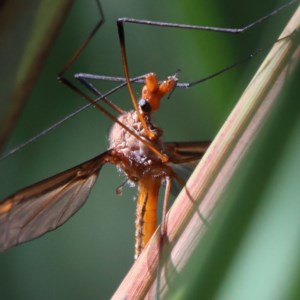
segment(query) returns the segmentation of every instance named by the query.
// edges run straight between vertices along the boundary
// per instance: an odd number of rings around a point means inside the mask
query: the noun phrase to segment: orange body
[[[135,248],[135,259],[139,256],[142,250],[151,238],[157,227],[157,208],[158,196],[161,183],[161,178],[157,179],[147,176],[139,180],[138,187],[138,194],[136,214],[136,231],[135,235],[136,239]]]

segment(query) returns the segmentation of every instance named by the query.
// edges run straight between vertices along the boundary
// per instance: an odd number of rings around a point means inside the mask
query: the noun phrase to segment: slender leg
[[[122,62],[125,75],[132,101],[136,110],[136,105],[137,106],[132,87],[129,80],[130,77],[129,74],[127,56],[126,50],[125,35],[124,24],[127,23],[150,26],[167,27],[180,29],[193,30],[209,31],[214,32],[219,32],[231,34],[240,34],[245,32],[249,30],[259,24],[264,22],[281,11],[290,6],[296,3],[296,1],[292,0],[281,6],[276,9],[268,14],[240,28],[227,28],[207,26],[195,25],[183,24],[145,20],[129,18],[119,18],[117,21],[117,26],[118,30],[119,40],[121,51]],[[187,88],[205,81],[223,73],[228,70],[233,68],[247,59],[243,59],[243,60],[209,76],[203,79],[197,80],[193,82],[189,83],[178,83],[177,86]]]
[[[186,29],[203,30],[216,31],[214,32],[240,33],[248,30],[257,24],[263,22],[287,7],[297,2],[295,1],[291,1],[280,7],[269,14],[239,29],[222,28],[202,26],[198,26],[161,22],[157,22],[126,18],[122,18],[118,19],[118,27],[121,32],[123,31],[123,37],[121,38],[123,45],[126,63],[126,67],[128,70],[127,63],[125,45],[124,23],[130,23],[154,26],[163,26]],[[97,102],[112,94],[126,85],[126,78],[118,77],[112,77],[100,75],[78,73],[75,77],[99,98],[94,100]],[[4,154],[0,155],[0,160],[4,159],[13,154],[19,151],[31,143],[58,127],[66,121],[92,105],[88,103],[74,112],[58,121],[35,136]],[[96,25],[88,37],[74,54],[68,61],[58,75],[58,78],[61,80],[66,72],[84,49],[104,22],[105,18],[99,1],[96,1],[99,12],[100,18]],[[204,78],[191,82],[182,83],[178,82],[176,86],[182,88],[188,88],[210,79],[224,73],[229,70],[246,61],[258,53],[265,49],[261,49],[250,56],[219,71],[207,76]],[[104,94],[104,95],[89,82],[86,81],[91,79],[100,80],[107,80],[120,81],[122,83]],[[142,83],[142,79],[137,77],[134,79],[129,79],[129,82],[133,82]],[[118,112],[123,111],[116,106],[114,109]],[[83,77],[83,80],[78,79]]]
[[[162,216],[161,227],[161,237],[163,238],[165,235],[167,231],[167,222],[166,218],[168,207],[168,201],[170,196],[171,186],[172,181],[170,176],[168,176],[164,179],[166,180],[165,195],[164,193],[163,206]]]
[[[105,20],[101,5],[99,0],[96,0],[96,2],[100,17],[97,23],[91,32],[88,36],[76,51],[67,62],[64,66],[62,70],[58,73],[58,79],[59,81],[61,77],[64,77],[65,72],[66,72],[83,51],[92,39],[97,32],[98,30],[104,22]]]

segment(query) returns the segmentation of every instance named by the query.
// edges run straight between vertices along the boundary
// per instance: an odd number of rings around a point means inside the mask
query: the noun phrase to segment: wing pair
[[[23,189],[0,203],[0,252],[4,251],[18,244],[31,240],[40,236],[47,232],[55,229],[68,220],[85,202],[94,184],[103,165],[108,162],[115,164],[116,161],[110,149],[102,154],[88,161],[70,169]],[[198,143],[166,143],[167,154],[170,155],[170,162],[184,166],[185,172],[190,167],[193,161],[200,159],[209,145],[208,141]],[[175,165],[174,169],[178,170]],[[186,178],[186,175],[181,177]]]

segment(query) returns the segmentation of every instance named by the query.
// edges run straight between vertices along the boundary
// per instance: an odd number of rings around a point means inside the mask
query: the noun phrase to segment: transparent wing
[[[209,141],[203,141],[201,142],[170,142],[164,144],[164,149],[170,160],[169,164],[177,175],[184,181],[186,182],[190,176],[197,164],[204,154],[209,146],[211,142]],[[171,192],[173,195],[177,196],[182,189],[182,185],[180,185],[176,179],[172,179]]]
[[[199,161],[200,160],[194,160],[196,161],[190,163],[176,164],[171,164],[172,168],[177,175],[185,182],[188,180]],[[183,187],[176,179],[172,178],[171,193],[175,196],[177,196],[182,189]]]
[[[164,143],[164,151],[167,155],[169,157],[169,161],[174,164],[181,164],[198,160],[202,157],[208,148],[211,143],[211,141],[203,141],[199,142],[170,142]]]
[[[55,229],[69,219],[85,202],[97,178],[99,172],[104,163],[112,160],[109,151],[73,168],[37,183],[18,192],[0,203],[0,252],[4,251],[11,247],[38,237],[47,232]]]

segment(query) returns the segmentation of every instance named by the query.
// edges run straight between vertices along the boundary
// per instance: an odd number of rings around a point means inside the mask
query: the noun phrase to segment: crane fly
[[[107,163],[113,164],[119,169],[123,171],[127,179],[137,184],[138,192],[136,214],[136,225],[135,258],[138,257],[156,229],[157,223],[157,208],[158,194],[162,184],[165,184],[165,190],[162,220],[162,234],[165,234],[165,218],[168,200],[173,182],[177,182],[180,186],[184,186],[184,181],[176,172],[176,166],[180,165],[187,168],[202,157],[209,145],[210,141],[198,142],[174,142],[164,143],[162,139],[163,131],[152,122],[152,113],[158,110],[161,99],[178,85],[177,75],[170,76],[160,84],[155,74],[151,73],[144,76],[145,83],[142,89],[142,95],[140,100],[136,102],[129,74],[125,45],[124,23],[148,24],[150,21],[122,18],[117,21],[121,50],[121,54],[126,83],[134,109],[127,112],[110,103],[105,97],[101,97],[102,101],[121,114],[117,118],[101,105],[83,93],[67,79],[63,75],[97,30],[94,30],[80,49],[59,74],[59,80],[83,97],[95,107],[101,111],[114,122],[109,135],[109,147],[107,151],[90,160],[61,173],[23,189],[1,202],[0,207],[0,251],[4,251],[14,246],[38,237],[47,232],[55,229],[69,219],[85,202],[103,166]],[[231,33],[240,33],[265,20],[264,17],[241,29],[232,29],[209,27],[183,25],[159,22],[151,22],[151,25],[226,32]],[[94,88],[84,80],[89,77],[77,76],[94,92]],[[98,29],[103,22],[103,18],[94,28]],[[202,80],[194,82],[188,86],[202,82]],[[230,66],[223,71],[226,71],[234,66]],[[279,8],[276,13],[286,6]]]
[[[181,179],[176,174],[170,164],[185,164],[201,158],[208,146],[209,142],[189,143],[165,143],[161,142],[162,130],[153,124],[151,118],[151,113],[158,109],[161,98],[175,86],[177,80],[175,76],[170,77],[159,85],[155,74],[151,73],[145,77],[146,82],[142,94],[142,98],[139,102],[139,112],[148,127],[144,128],[137,111],[133,110],[120,115],[117,122],[112,127],[109,136],[109,149],[100,155],[71,169],[35,184],[20,191],[3,201],[0,206],[0,250],[3,251],[18,244],[35,238],[61,225],[73,215],[85,202],[94,184],[103,165],[109,163],[116,165],[119,169],[123,170],[129,180],[137,183],[138,192],[136,216],[136,236],[135,257],[138,257],[156,229],[156,215],[158,194],[162,181],[166,182],[165,202],[169,197],[171,180],[175,179],[183,184]]]

